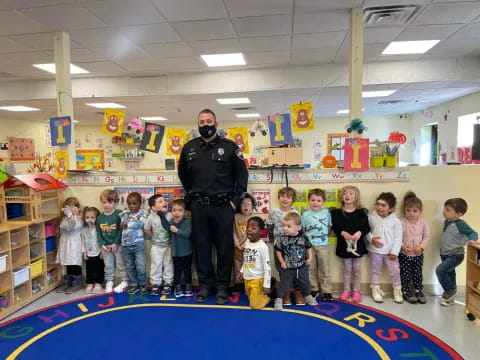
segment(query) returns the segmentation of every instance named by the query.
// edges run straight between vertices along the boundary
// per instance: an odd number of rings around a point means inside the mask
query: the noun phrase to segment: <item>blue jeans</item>
[[[454,255],[441,255],[442,263],[436,267],[436,273],[437,277],[445,292],[448,292],[457,289],[456,280],[456,275],[455,268],[463,262],[464,258],[464,254],[456,254]]]
[[[144,243],[140,243],[129,246],[122,246],[123,256],[125,264],[130,286],[146,286],[146,270],[144,248]]]

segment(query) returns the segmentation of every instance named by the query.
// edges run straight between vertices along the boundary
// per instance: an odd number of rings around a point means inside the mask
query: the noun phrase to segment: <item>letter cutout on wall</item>
[[[271,145],[291,144],[293,141],[291,126],[290,114],[277,114],[268,116],[268,124],[269,128],[270,140]]]
[[[49,119],[50,123],[51,145],[54,146],[60,146],[69,145],[71,142],[71,128],[72,122],[71,117],[67,116],[62,117],[55,117]]]
[[[165,126],[152,123],[145,123],[145,132],[143,135],[141,143],[139,149],[142,150],[157,153],[159,152],[162,142],[165,131]]]
[[[369,139],[363,138],[347,138],[345,141],[344,167],[345,171],[365,171],[369,170]]]

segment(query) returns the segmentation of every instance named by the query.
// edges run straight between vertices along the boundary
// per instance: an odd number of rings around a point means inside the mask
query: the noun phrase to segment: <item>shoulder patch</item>
[[[239,148],[238,147],[235,151],[235,153],[240,160],[244,161],[244,157],[243,154]]]

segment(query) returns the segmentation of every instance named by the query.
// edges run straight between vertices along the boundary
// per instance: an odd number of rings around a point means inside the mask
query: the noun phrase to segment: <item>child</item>
[[[83,211],[83,217],[85,224],[81,232],[83,257],[86,263],[86,281],[87,285],[85,289],[85,294],[96,294],[101,293],[103,289],[102,286],[104,279],[104,263],[101,254],[101,249],[98,241],[96,227],[96,220],[100,213],[96,207],[85,207]]]
[[[192,254],[191,231],[192,228],[191,219],[185,218],[186,206],[185,200],[181,199],[175,199],[172,204],[172,218],[170,227],[172,244],[172,254],[174,270],[174,291],[175,297],[189,297],[193,296],[192,287]],[[185,283],[185,292],[182,288],[182,274],[184,275]]]
[[[56,258],[56,262],[62,265],[66,266],[66,274],[64,278],[63,286],[57,291],[70,294],[82,288],[82,244],[81,235],[83,224],[82,218],[80,215],[80,204],[78,199],[74,197],[69,197],[63,202],[62,209],[63,217],[60,226],[60,240]]]
[[[247,238],[243,252],[243,264],[241,270],[243,275],[246,294],[249,300],[250,307],[253,309],[260,309],[265,307],[270,301],[270,297],[266,295],[270,294],[271,272],[268,246],[260,239],[261,232],[265,229],[265,223],[260,217],[255,216],[248,219],[246,232]]]
[[[142,294],[147,294],[146,283],[146,272],[144,248],[144,236],[145,214],[143,209],[140,209],[142,198],[138,192],[133,192],[128,195],[126,200],[128,209],[120,214],[121,218],[122,237],[121,240],[123,257],[129,281],[129,286],[126,291],[130,294],[135,294],[139,292]]]
[[[122,254],[121,237],[121,220],[119,215],[120,211],[116,210],[115,207],[118,200],[118,195],[113,189],[105,189],[100,195],[100,199],[104,212],[97,217],[97,232],[99,243],[102,249],[102,255],[105,265],[106,292],[109,293],[113,291],[120,293],[124,291],[128,285],[128,279]],[[116,268],[119,272],[121,277],[121,282],[113,289]]]
[[[429,227],[425,221],[421,219],[421,215],[423,207],[422,201],[411,191],[405,195],[402,208],[404,216],[402,220],[403,234],[403,239],[399,261],[403,296],[406,301],[412,304],[418,303],[422,304],[426,304],[426,299],[423,293],[423,276],[422,274],[424,257],[423,252],[429,241],[430,237]],[[414,291],[409,287],[413,283]]]
[[[460,219],[466,213],[468,206],[466,201],[461,198],[450,198],[444,204],[443,215],[445,219],[441,238],[440,253],[442,262],[436,268],[436,274],[438,279],[444,290],[441,300],[441,305],[446,306],[454,303],[454,297],[457,291],[456,280],[456,275],[455,268],[463,262],[464,256],[464,247],[467,243],[474,243],[478,244],[478,233],[473,230],[464,220]]]
[[[320,289],[324,301],[332,301],[332,288],[330,274],[328,238],[329,230],[331,226],[331,217],[329,211],[323,207],[326,197],[326,193],[322,190],[317,188],[308,191],[308,198],[310,209],[302,214],[302,225],[305,230],[305,234],[312,245],[313,253],[312,260],[309,269],[309,277],[311,288],[311,292],[313,297],[317,296]]]
[[[274,245],[269,247],[270,257],[274,259],[275,266],[272,270],[277,272],[279,277],[281,277],[281,266],[275,253],[274,246],[279,240],[282,233],[282,223],[284,216],[291,212],[299,213],[292,205],[296,200],[296,191],[290,187],[284,187],[279,190],[278,195],[278,199],[280,203],[280,208],[275,208],[270,211],[268,218],[266,222],[270,244]],[[304,300],[300,291],[296,291],[295,294],[297,304],[304,304]],[[283,300],[283,305],[287,306],[291,305],[290,293],[287,292]]]
[[[242,276],[240,271],[242,267],[243,259],[243,251],[247,238],[246,231],[248,219],[252,214],[255,203],[253,196],[247,193],[244,196],[241,204],[237,208],[234,217],[234,266],[233,270],[234,278],[234,289],[233,294],[236,295],[240,293],[242,285]]]
[[[370,232],[370,228],[368,220],[367,210],[362,207],[360,201],[360,193],[358,188],[354,186],[345,186],[340,191],[339,196],[342,206],[340,209],[332,209],[331,213],[332,219],[332,228],[337,236],[336,255],[343,259],[343,269],[344,289],[339,298],[339,299],[346,302],[351,297],[353,302],[358,303],[362,302],[362,296],[360,291],[361,271],[361,259],[367,252],[366,246],[363,237]],[[351,287],[353,277],[353,292],[351,292]]]
[[[170,231],[164,228],[162,224],[162,220],[157,212],[164,214],[166,220],[169,221],[173,218],[168,211],[168,204],[162,195],[156,194],[149,198],[148,203],[151,209],[151,211],[146,220],[144,229],[146,234],[152,237],[152,245],[150,254],[151,258],[150,276],[152,285],[151,293],[149,294],[156,296],[160,294],[160,288],[163,280],[163,286],[162,295],[169,295],[172,291],[173,276],[174,274]]]
[[[383,292],[380,287],[379,283],[383,262],[385,262],[392,278],[394,301],[399,304],[403,303],[398,256],[402,243],[402,225],[400,221],[394,213],[396,202],[395,196],[390,192],[383,192],[376,198],[375,211],[369,214],[369,222],[371,230],[366,236],[368,243],[367,248],[370,253],[371,261],[371,284],[373,300],[379,303],[383,302]]]
[[[274,304],[275,310],[282,310],[283,298],[293,286],[295,281],[297,287],[304,297],[306,303],[313,306],[318,304],[316,300],[312,296],[310,292],[309,272],[308,267],[312,259],[312,255],[311,244],[301,231],[301,218],[299,214],[291,212],[286,215],[282,222],[283,235],[281,235],[279,240],[275,245],[276,254],[282,269],[282,273],[276,300]]]

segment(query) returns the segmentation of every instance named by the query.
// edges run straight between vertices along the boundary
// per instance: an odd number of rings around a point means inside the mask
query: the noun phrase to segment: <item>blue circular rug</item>
[[[44,309],[13,320],[0,326],[0,358],[10,360],[103,359],[145,359],[153,357],[163,359],[243,359],[255,358],[264,359],[369,359],[463,359],[454,350],[437,338],[412,324],[391,315],[365,306],[342,302],[320,302],[318,306],[290,306],[281,311],[274,311],[271,307],[261,310],[250,310],[245,295],[232,299],[224,306],[215,306],[213,295],[208,303],[196,304],[192,298],[154,297],[148,295],[106,294],[73,301]]]

